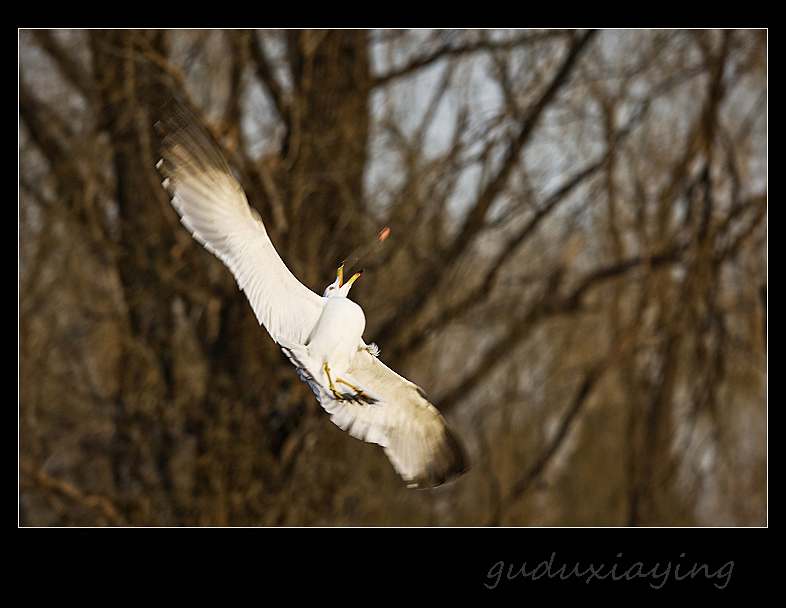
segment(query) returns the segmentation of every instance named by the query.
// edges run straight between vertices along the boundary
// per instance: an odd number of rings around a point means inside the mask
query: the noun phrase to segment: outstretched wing
[[[421,388],[394,372],[368,351],[360,349],[346,376],[347,381],[360,391],[354,390],[343,384],[334,383],[342,398],[338,399],[321,378],[320,370],[312,368],[308,359],[297,346],[291,344],[282,349],[296,366],[302,379],[308,381],[322,406],[330,415],[333,422],[356,438],[381,445],[395,469],[409,487],[432,488],[451,480],[467,470],[469,462],[460,439],[439,411],[428,400]]]
[[[173,101],[163,106],[161,118],[156,126],[161,137],[161,159],[157,166],[164,179],[162,184],[172,197],[172,204],[181,217],[181,221],[194,238],[228,267],[245,293],[259,321],[276,341],[283,339],[299,343],[306,342],[321,313],[323,299],[305,286],[291,273],[275,250],[260,218],[250,207],[244,192],[232,173],[215,141],[196,117],[182,105]]]

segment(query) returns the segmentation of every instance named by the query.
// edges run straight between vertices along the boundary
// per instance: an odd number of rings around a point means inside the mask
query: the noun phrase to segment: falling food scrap
[[[380,244],[381,243],[387,238],[390,232],[390,228],[389,227],[385,227],[379,234],[378,240]]]

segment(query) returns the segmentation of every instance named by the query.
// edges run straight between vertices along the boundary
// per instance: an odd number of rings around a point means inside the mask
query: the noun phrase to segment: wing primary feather
[[[161,159],[157,166],[163,178],[162,184],[172,197],[172,204],[193,237],[227,266],[246,295],[258,320],[277,342],[285,339],[304,344],[321,314],[323,299],[305,286],[290,272],[276,251],[259,216],[249,205],[243,190],[235,178],[216,141],[193,113],[180,103],[172,100],[162,108],[156,127],[159,134]]]
[[[469,469],[469,460],[466,450],[459,437],[442,415],[426,398],[423,390],[391,370],[364,348],[360,350],[350,371],[352,379],[379,397],[379,405],[370,405],[347,394],[340,400],[315,379],[317,369],[310,360],[305,346],[285,342],[281,348],[297,369],[300,377],[309,383],[323,408],[329,413],[333,423],[356,438],[381,445],[394,468],[410,488],[422,489],[435,488],[456,478]]]

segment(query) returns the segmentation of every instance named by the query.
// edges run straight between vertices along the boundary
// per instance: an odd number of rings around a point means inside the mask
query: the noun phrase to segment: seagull
[[[182,104],[173,100],[164,105],[156,128],[160,137],[160,159],[156,165],[181,221],[195,239],[227,266],[245,293],[258,320],[296,368],[302,380],[307,381],[332,422],[355,438],[380,445],[408,488],[435,488],[462,475],[470,465],[460,438],[419,386],[397,374],[380,361],[378,347],[363,341],[366,318],[361,307],[347,297],[361,270],[345,280],[343,263],[338,267],[336,278],[320,296],[305,286],[291,273],[275,249],[257,212],[252,208],[214,138],[196,116]]]

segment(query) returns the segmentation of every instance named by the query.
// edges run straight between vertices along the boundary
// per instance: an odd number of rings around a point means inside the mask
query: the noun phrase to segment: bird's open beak
[[[342,262],[341,266],[337,270],[337,276],[339,283],[339,287],[344,285],[343,275],[343,271],[345,262]],[[353,275],[346,283],[351,284],[360,277],[364,270],[362,269]]]

